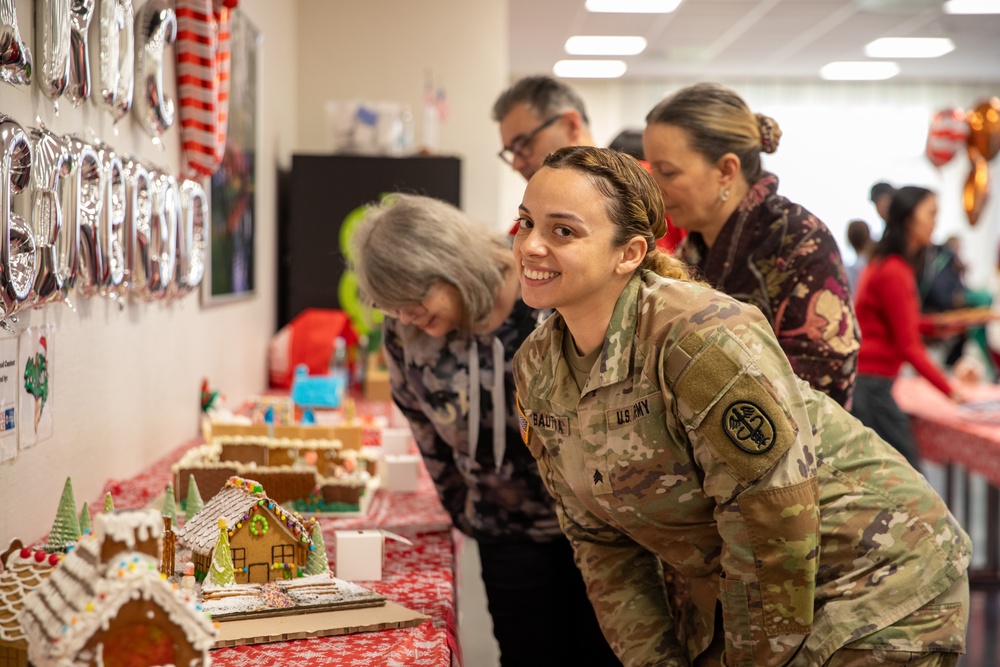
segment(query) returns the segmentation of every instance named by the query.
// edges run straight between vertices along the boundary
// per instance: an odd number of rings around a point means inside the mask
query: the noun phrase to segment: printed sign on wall
[[[19,372],[17,379],[20,410],[20,449],[28,448],[51,437],[53,432],[52,403],[52,386],[51,375],[52,369],[54,325],[29,327],[21,335],[19,341]]]

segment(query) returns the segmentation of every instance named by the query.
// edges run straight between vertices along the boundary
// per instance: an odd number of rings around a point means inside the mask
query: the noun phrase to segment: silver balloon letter
[[[174,101],[167,97],[163,81],[163,62],[165,49],[176,41],[177,25],[176,17],[169,0],[148,0],[137,13],[135,23],[136,67],[138,86],[134,103],[139,122],[145,131],[156,140],[174,123]]]
[[[70,12],[70,81],[65,93],[75,107],[85,102],[90,96],[91,82],[89,63],[89,30],[94,12],[96,0],[72,0]]]
[[[124,275],[123,234],[123,225],[126,213],[126,193],[124,167],[121,158],[107,146],[98,146],[98,154],[105,174],[106,186],[99,229],[99,241],[97,245],[101,260],[100,286],[114,289],[121,285]]]
[[[99,229],[106,185],[104,170],[96,150],[76,137],[69,137],[68,141],[74,164],[68,195],[69,200],[64,209],[71,217],[71,234],[75,241],[69,242],[77,248],[71,251],[76,259],[74,271],[67,288],[79,285],[85,295],[94,294],[101,281],[100,277],[103,269],[99,247]]]
[[[134,63],[135,51],[134,14],[131,0],[102,0],[99,17],[100,35],[99,95],[94,100],[109,111],[116,122],[131,109],[134,83]]]
[[[126,192],[125,222],[123,233],[123,247],[125,262],[123,282],[135,295],[146,296],[148,291],[149,277],[145,260],[149,253],[150,234],[152,211],[152,186],[149,173],[143,165],[133,158],[127,157],[124,161]]]
[[[176,284],[180,294],[185,294],[201,283],[205,272],[209,210],[207,196],[201,184],[193,180],[184,180],[180,186],[181,200],[181,219],[178,227],[177,248]]]
[[[32,175],[33,188],[32,223],[37,249],[37,270],[33,288],[32,303],[37,306],[60,300],[65,297],[64,282],[72,267],[66,267],[66,256],[60,252],[60,240],[69,234],[63,232],[63,215],[61,201],[64,179],[72,170],[72,158],[63,139],[45,128],[32,128],[30,131],[34,156]]]
[[[56,101],[65,91],[69,80],[70,56],[70,6],[66,0],[37,0],[35,15],[36,54],[38,58],[38,85],[51,100]]]
[[[0,113],[0,206],[0,299],[3,311],[2,316],[5,320],[11,316],[30,292],[35,276],[36,250],[33,235],[26,221],[13,211],[13,197],[29,186],[32,163],[32,155],[30,141],[21,127],[9,117]],[[9,326],[3,321],[5,328]]]
[[[14,0],[0,0],[0,81],[4,81],[13,85],[25,85],[31,82],[32,58],[30,50],[22,41],[20,37]]]

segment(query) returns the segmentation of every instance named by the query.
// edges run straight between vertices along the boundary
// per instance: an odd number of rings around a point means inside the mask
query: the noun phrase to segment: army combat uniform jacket
[[[481,541],[530,540],[541,542],[562,539],[552,499],[542,483],[535,461],[520,440],[516,414],[511,364],[514,352],[537,325],[541,314],[518,300],[510,316],[496,331],[479,337],[454,332],[440,339],[425,334],[418,328],[388,317],[384,322],[384,341],[393,399],[406,417],[442,503],[457,528]]]
[[[570,539],[604,633],[625,665],[687,665],[709,648],[724,646],[726,666],[822,665],[838,648],[963,651],[966,619],[963,604],[928,604],[963,581],[971,555],[970,541],[937,495],[903,458],[829,398],[796,377],[760,310],[703,286],[665,279],[645,270],[632,278],[617,301],[600,357],[580,392],[562,355],[565,322],[557,313],[531,335],[514,359],[523,436],[558,504],[561,526]],[[686,608],[672,610],[663,592],[660,559],[683,574],[689,590]],[[716,628],[716,604],[721,605],[721,625]]]

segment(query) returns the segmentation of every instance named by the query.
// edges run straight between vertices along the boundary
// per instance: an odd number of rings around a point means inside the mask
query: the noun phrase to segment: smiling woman
[[[457,528],[478,541],[485,590],[503,665],[620,665],[601,635],[568,542],[559,530],[554,501],[546,491],[533,458],[520,441],[510,364],[515,351],[546,313],[522,302],[512,255],[502,239],[493,237],[452,205],[425,197],[397,194],[381,205],[370,209],[352,237],[352,257],[363,299],[386,312],[383,337],[393,399],[406,417],[441,500]]]
[[[558,504],[560,525],[570,540],[603,631],[624,664],[769,665],[867,666],[876,662],[954,666],[965,647],[971,543],[941,499],[899,453],[843,410],[833,399],[797,378],[761,310],[685,277],[684,267],[655,248],[655,237],[663,228],[662,200],[655,182],[634,159],[610,149],[572,147],[553,152],[526,186],[515,244],[525,303],[557,310],[526,339],[513,361],[522,437]],[[665,573],[674,573],[675,596],[665,593]]]

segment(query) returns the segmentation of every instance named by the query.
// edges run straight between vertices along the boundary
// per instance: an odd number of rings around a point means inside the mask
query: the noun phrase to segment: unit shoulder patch
[[[752,401],[744,400],[731,403],[723,413],[722,418],[723,431],[734,444],[742,450],[750,454],[757,455],[764,454],[772,448],[776,440],[776,432],[774,422],[764,409]]]

